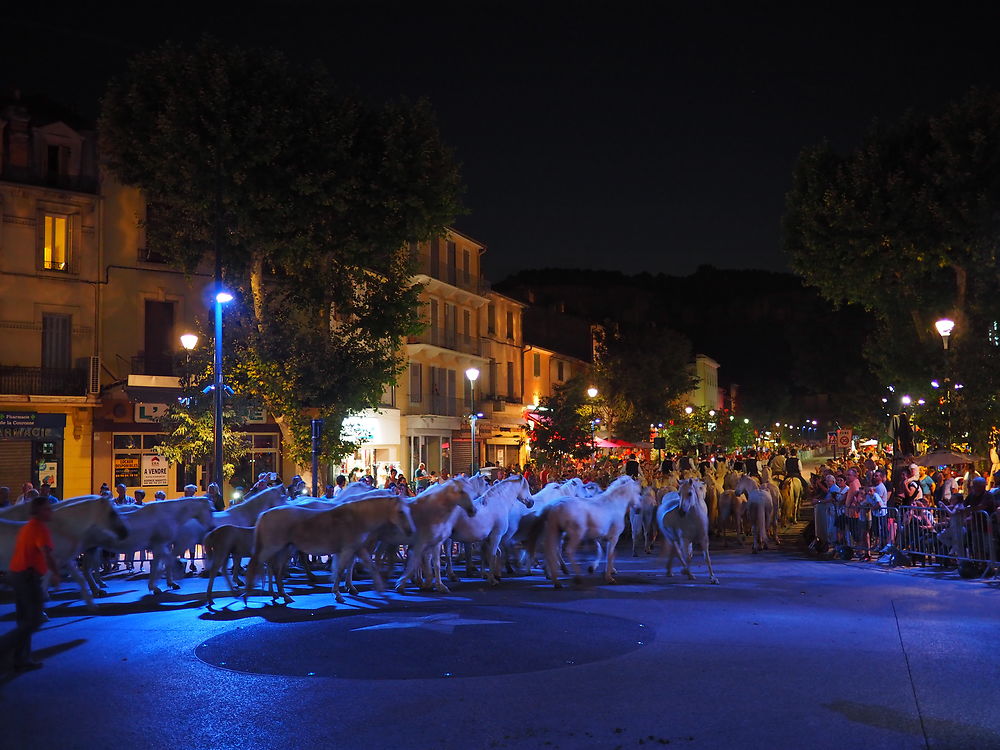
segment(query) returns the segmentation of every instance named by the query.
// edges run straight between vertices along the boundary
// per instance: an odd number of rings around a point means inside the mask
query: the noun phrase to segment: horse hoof
[[[617,583],[616,579],[612,577],[613,578],[606,578],[605,581],[606,584],[613,585]]]
[[[359,595],[359,592],[357,588],[353,586],[352,586],[348,588],[348,593],[354,596],[355,596]]]
[[[168,585],[171,590],[178,590],[182,587],[180,585],[175,583],[172,583]]]
[[[150,589],[150,594],[157,596],[163,593],[162,590],[157,587],[155,587]]]
[[[557,582],[553,584],[553,587],[556,589],[562,589],[564,584]]]
[[[335,595],[335,600],[339,603],[344,603],[345,601],[343,596],[339,594]]]
[[[711,585],[712,584],[719,585],[720,583],[719,579],[713,576],[710,580]]]
[[[456,574],[452,574],[448,576],[448,580],[452,582],[460,582],[461,578]]]
[[[594,574],[595,572],[595,568],[592,564],[591,566],[588,566],[587,570],[589,574]]]

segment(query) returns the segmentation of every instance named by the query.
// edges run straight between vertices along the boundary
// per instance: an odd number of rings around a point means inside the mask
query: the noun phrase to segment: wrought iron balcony
[[[87,381],[87,371],[82,368],[53,368],[27,367],[0,365],[0,393],[22,395],[81,396],[86,395]]]
[[[176,364],[176,359],[171,355],[138,355],[131,358],[131,374],[136,375],[151,375],[174,376],[178,374]]]
[[[480,341],[478,337],[448,332],[439,328],[429,328],[419,335],[408,337],[408,343],[424,343],[469,354],[480,355]]]

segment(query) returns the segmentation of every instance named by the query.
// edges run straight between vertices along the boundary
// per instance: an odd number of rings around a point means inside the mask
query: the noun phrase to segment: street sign
[[[827,444],[832,447],[837,445],[837,431],[831,431],[827,433]]]
[[[841,448],[849,448],[851,445],[853,433],[853,429],[839,429],[837,432],[837,445]]]

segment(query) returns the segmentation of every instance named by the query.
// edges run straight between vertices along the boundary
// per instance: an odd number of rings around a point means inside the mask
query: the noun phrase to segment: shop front
[[[0,486],[7,486],[11,491],[12,498],[17,498],[25,481],[37,487],[47,482],[57,497],[61,497],[64,486],[64,433],[66,426],[66,414],[8,411],[0,412]]]
[[[366,410],[344,419],[341,429],[342,438],[359,444],[358,449],[352,454],[331,465],[330,482],[339,473],[348,476],[356,468],[362,475],[368,471],[374,476],[379,486],[383,484],[391,469],[395,468],[399,472],[404,470],[400,454],[400,411],[395,408],[384,407],[378,410]]]

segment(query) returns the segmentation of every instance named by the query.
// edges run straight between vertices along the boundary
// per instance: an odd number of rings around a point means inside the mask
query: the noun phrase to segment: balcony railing
[[[417,414],[423,414],[443,416],[464,417],[469,414],[470,406],[468,399],[431,395],[429,396],[425,394],[421,402],[409,404],[410,413]]]
[[[49,368],[10,366],[0,365],[0,393],[22,395],[80,396],[86,395],[87,379],[87,370],[80,368]]]
[[[32,168],[23,168],[6,165],[0,174],[0,178],[7,181],[81,192],[97,193],[98,187],[98,181],[95,176],[85,175],[71,175],[40,173]]]
[[[408,343],[421,343],[434,345],[468,354],[480,355],[480,340],[475,337],[448,332],[438,328],[431,328],[416,336],[408,337]]]
[[[131,357],[131,374],[136,375],[150,375],[172,376],[177,375],[176,361],[174,357],[170,355],[139,355]]]

